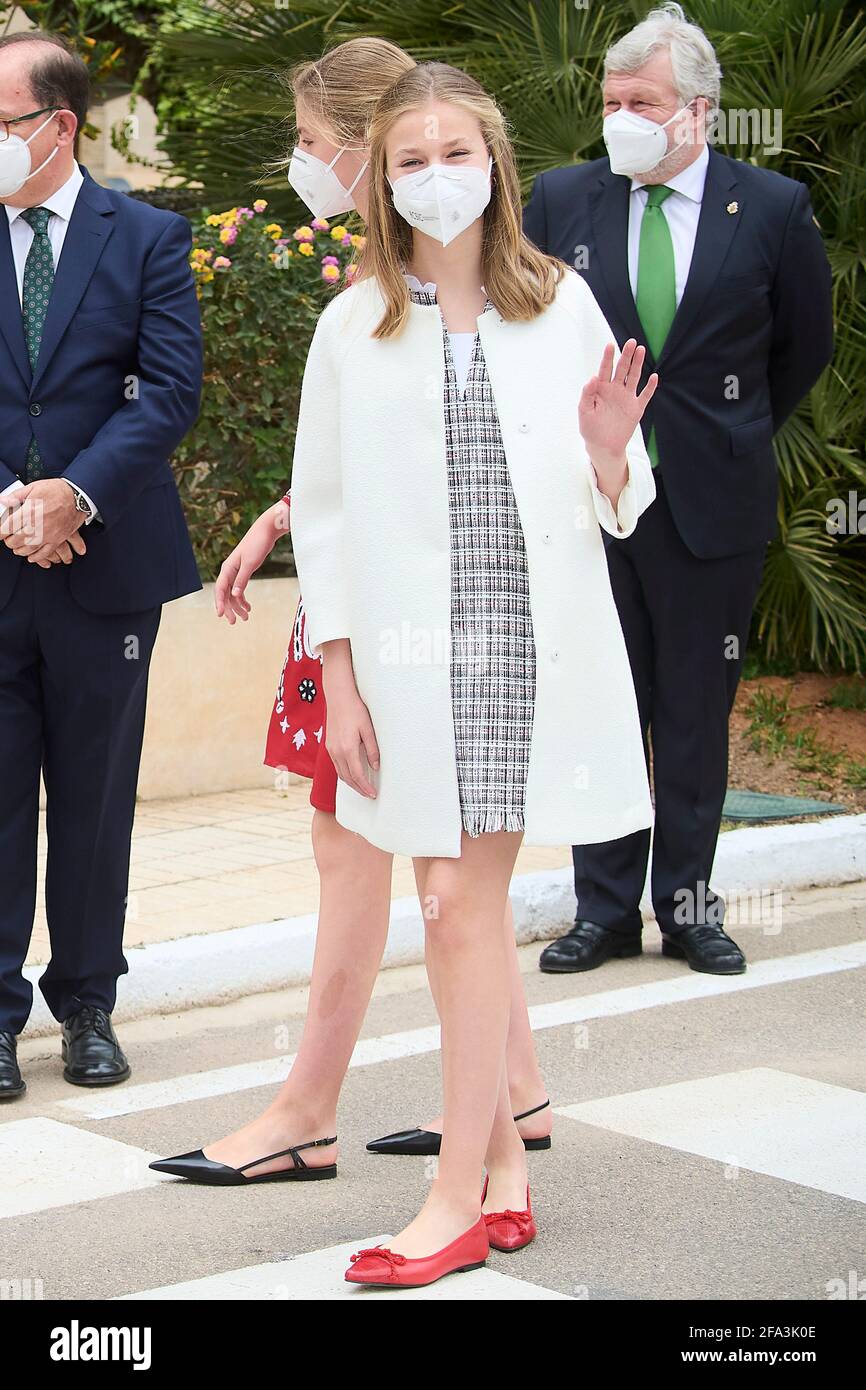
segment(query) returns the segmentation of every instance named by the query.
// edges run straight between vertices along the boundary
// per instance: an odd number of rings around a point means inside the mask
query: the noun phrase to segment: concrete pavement
[[[656,927],[645,930],[645,955],[583,975],[550,977],[536,971],[539,944],[520,948],[539,1052],[557,1114],[552,1151],[529,1156],[540,1238],[524,1252],[492,1255],[487,1268],[408,1295],[409,1299],[824,1299],[866,1277],[866,1077],[863,997],[866,978],[866,884],[786,895],[780,931],[743,937],[752,965],[746,976],[716,981],[661,957]],[[340,1105],[340,1177],[326,1184],[235,1189],[193,1188],[148,1172],[147,1157],[199,1147],[253,1116],[267,1100],[300,1036],[304,989],[131,1022],[120,1031],[134,1068],[129,1083],[95,1093],[65,1086],[55,1038],[22,1039],[20,1049],[29,1095],[0,1112],[0,1158],[6,1178],[0,1197],[0,1278],[37,1281],[45,1299],[109,1299],[137,1295],[223,1299],[376,1298],[395,1295],[354,1290],[341,1281],[348,1250],[373,1243],[402,1226],[421,1201],[430,1174],[425,1160],[383,1159],[364,1152],[368,1137],[431,1118],[439,1108],[439,1065],[433,1008],[421,967],[409,966],[382,974]]]

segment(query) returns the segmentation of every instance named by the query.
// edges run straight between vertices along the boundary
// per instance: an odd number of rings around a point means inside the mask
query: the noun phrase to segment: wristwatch
[[[76,510],[83,513],[89,521],[95,515],[80,489],[68,479],[63,480],[71,487],[75,496]]]

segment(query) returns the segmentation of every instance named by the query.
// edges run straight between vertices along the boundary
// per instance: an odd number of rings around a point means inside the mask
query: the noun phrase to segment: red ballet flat
[[[486,1224],[490,1246],[500,1251],[509,1252],[522,1248],[532,1242],[537,1234],[537,1228],[532,1211],[529,1187],[527,1185],[526,1198],[526,1209],[522,1211],[505,1210],[500,1212],[484,1213],[483,1217]],[[486,1177],[481,1199],[483,1204],[487,1192],[488,1180]]]
[[[478,1221],[468,1230],[444,1248],[430,1256],[411,1259],[382,1246],[364,1249],[350,1256],[350,1267],[345,1274],[346,1281],[385,1287],[420,1287],[430,1284],[451,1273],[463,1272],[481,1267],[485,1264],[489,1251],[487,1224],[482,1216]]]

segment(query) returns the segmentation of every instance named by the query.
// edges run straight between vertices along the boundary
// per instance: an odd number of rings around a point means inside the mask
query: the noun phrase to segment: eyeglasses
[[[14,118],[0,119],[0,143],[8,139],[10,135],[10,127],[16,125],[21,122],[25,122],[45,113],[62,109],[52,106],[51,106]]]

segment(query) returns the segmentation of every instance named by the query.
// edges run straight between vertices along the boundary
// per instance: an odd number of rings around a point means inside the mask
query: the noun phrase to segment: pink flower
[[[339,279],[340,271],[338,265],[332,264],[323,266],[321,274],[323,280],[328,281],[334,281]]]
[[[322,258],[322,266],[339,266],[339,261],[337,257],[329,255]]]
[[[327,220],[320,218],[316,218],[312,221],[311,225],[314,230],[329,230],[329,224]]]
[[[218,270],[226,269],[230,268],[232,263],[230,259],[224,256],[218,256],[213,262],[213,269]]]
[[[350,234],[346,234],[341,240],[340,244],[347,247],[353,245],[352,237]]]
[[[225,245],[233,245],[237,238],[237,230],[236,226],[224,228],[220,234],[220,241]]]

